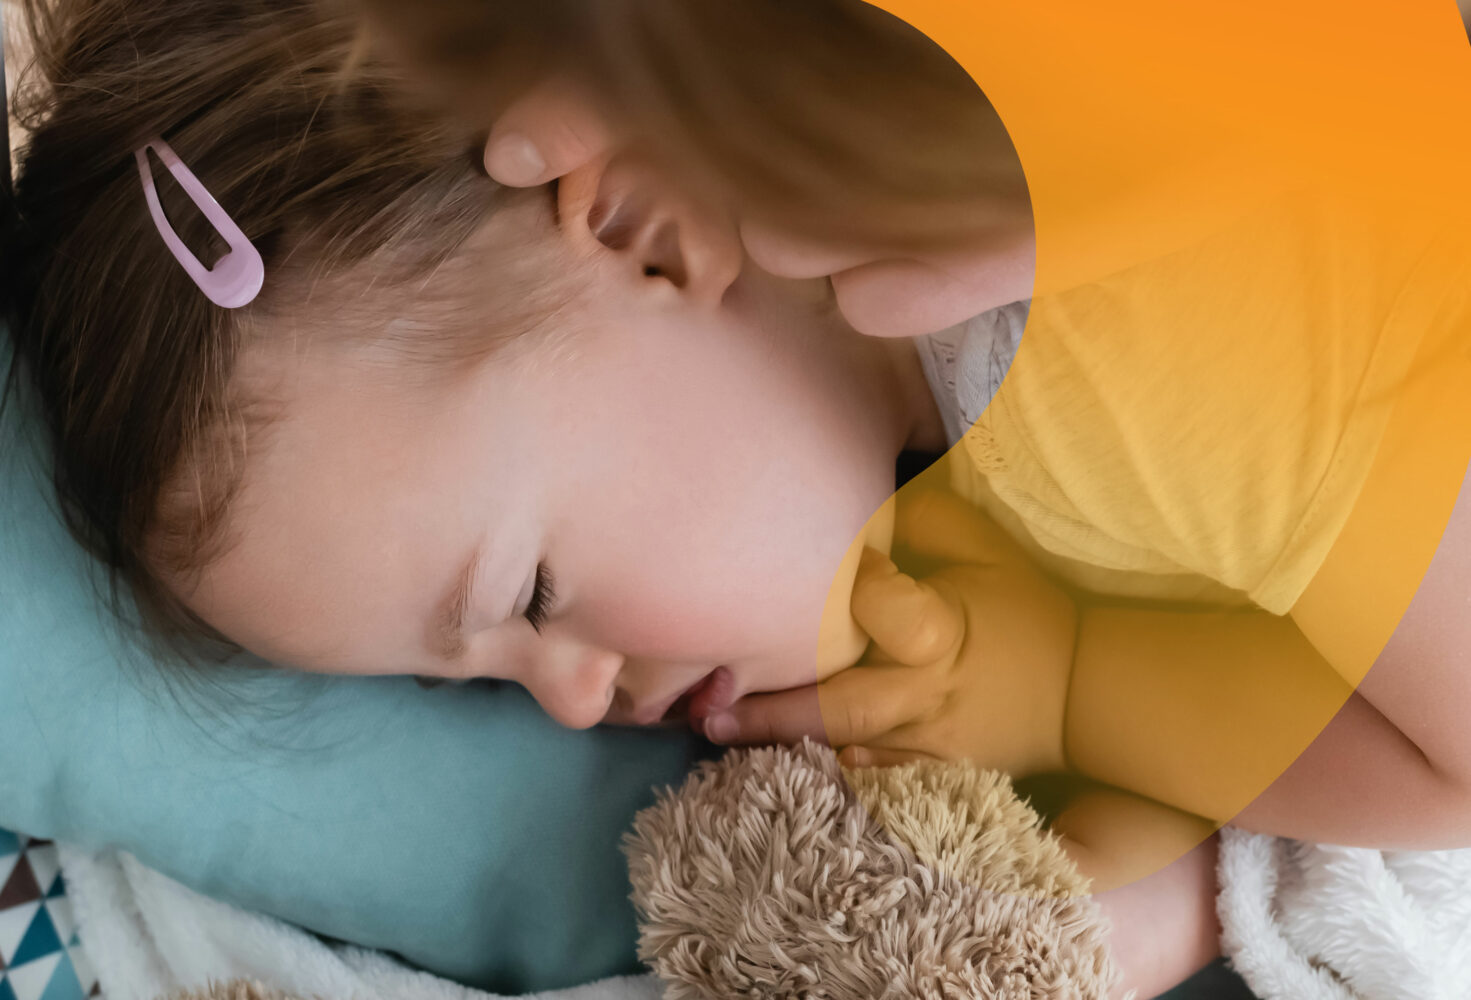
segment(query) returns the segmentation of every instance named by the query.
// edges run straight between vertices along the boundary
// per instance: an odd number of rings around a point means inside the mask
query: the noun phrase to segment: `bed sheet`
[[[71,904],[61,872],[55,845],[0,829],[0,1000],[81,1000],[102,995],[76,932]]]
[[[0,904],[0,1000],[89,1000],[102,994],[75,931],[75,915],[85,920],[108,981],[118,988],[108,1000],[151,1000],[210,979],[253,978],[304,997],[392,996],[406,1000],[508,1000],[404,968],[388,956],[323,941],[281,922],[204,898],[122,854],[61,848],[0,831],[0,868],[6,885]],[[1157,1000],[1256,1000],[1225,960],[1220,960]],[[657,1000],[662,991],[651,976],[620,978],[518,1000]],[[60,863],[80,881],[74,910],[59,870]]]

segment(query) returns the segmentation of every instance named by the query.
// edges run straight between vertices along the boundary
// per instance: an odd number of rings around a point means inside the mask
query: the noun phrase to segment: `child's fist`
[[[965,760],[1020,776],[1064,769],[1063,722],[1078,615],[1071,599],[1048,580],[995,524],[953,493],[933,490],[899,494],[894,527],[894,549],[934,570],[917,578],[906,574],[878,550],[864,550],[850,599],[853,619],[872,641],[862,661],[813,687],[748,697],[721,716],[707,721],[706,734],[719,742],[795,742],[808,735],[846,749],[847,763],[887,765],[920,756]]]
[[[886,557],[869,549],[859,570],[853,601],[854,617],[874,641],[863,662],[817,689],[822,717],[832,745],[847,747],[845,762],[856,765],[895,763],[918,756],[969,761],[1019,777],[1064,769],[1063,724],[1076,624],[1073,601],[1025,561],[1007,560],[954,564],[918,580],[903,573]]]

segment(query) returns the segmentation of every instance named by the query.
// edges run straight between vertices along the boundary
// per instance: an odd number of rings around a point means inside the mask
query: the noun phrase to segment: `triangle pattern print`
[[[0,828],[0,1000],[87,1000],[103,996],[75,927],[54,844]]]

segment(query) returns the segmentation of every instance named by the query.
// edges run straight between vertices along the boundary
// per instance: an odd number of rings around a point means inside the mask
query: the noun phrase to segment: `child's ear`
[[[663,292],[672,286],[678,293],[704,303],[718,304],[741,270],[744,254],[735,221],[724,208],[681,191],[654,167],[627,156],[600,159],[564,175],[558,183],[557,198],[559,222],[564,235],[580,256],[607,256],[622,278],[640,287]]]

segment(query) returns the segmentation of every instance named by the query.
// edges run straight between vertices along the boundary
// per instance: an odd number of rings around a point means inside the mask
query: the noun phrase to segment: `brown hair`
[[[15,105],[27,135],[0,255],[14,354],[12,375],[24,374],[53,440],[55,485],[70,529],[113,572],[113,598],[126,583],[153,634],[175,639],[210,633],[172,594],[161,578],[202,566],[218,551],[226,509],[240,481],[245,441],[269,412],[230,382],[242,341],[252,330],[326,302],[366,296],[381,312],[406,303],[419,315],[427,281],[404,290],[402,279],[454,271],[446,265],[504,199],[534,196],[498,189],[478,165],[479,137],[403,100],[404,87],[390,66],[361,50],[358,15],[321,0],[25,0],[35,61]],[[166,250],[147,212],[132,151],[155,134],[165,138],[261,251],[268,275],[262,296],[245,310],[225,311],[208,302]],[[208,223],[155,164],[164,209],[182,238],[208,266],[224,250]],[[403,338],[402,324],[371,324],[367,306],[333,320],[355,337]],[[496,325],[514,325],[538,305],[520,294],[522,316],[502,315]],[[440,360],[441,348],[409,343],[396,346]],[[361,265],[371,269],[371,281],[342,281]]]
[[[370,0],[396,52],[365,43],[361,11],[344,0],[23,0],[36,61],[15,107],[28,136],[0,242],[0,286],[15,345],[13,374],[26,373],[54,442],[55,484],[70,528],[129,590],[157,635],[209,634],[161,581],[204,565],[226,544],[225,515],[240,482],[246,442],[271,415],[268,401],[250,398],[231,380],[242,341],[254,328],[322,309],[326,301],[354,303],[350,278],[359,266],[372,267],[373,306],[411,275],[451,276],[457,252],[501,202],[539,195],[501,191],[479,169],[480,125],[539,72],[576,67],[645,142],[687,168],[692,182],[708,179],[790,219],[918,221],[927,238],[944,230],[974,232],[1029,210],[1015,153],[993,109],[962,70],[918,32],[856,0]],[[203,297],[164,248],[144,207],[132,151],[155,134],[169,142],[264,254],[268,281],[260,299],[245,310],[223,312]],[[499,298],[498,329],[522,330],[550,312],[560,291],[509,274],[532,274],[537,257],[523,251],[500,262],[515,293]],[[464,127],[414,101],[408,79],[387,56],[405,53],[432,64],[463,112]],[[471,322],[460,338],[375,331],[392,348],[443,363],[486,349],[488,338]],[[166,211],[183,238],[207,264],[224,248],[164,172],[156,170]],[[338,324],[371,337],[371,307],[361,304]]]
[[[1030,222],[1030,205],[1019,159],[999,115],[972,79],[938,46],[903,21],[858,0],[419,0],[360,0],[388,40],[471,121],[488,126],[528,83],[554,71],[578,79],[603,102],[599,111],[678,164],[685,176],[706,180],[737,200],[744,211],[827,233],[909,242],[982,241],[988,230]]]

